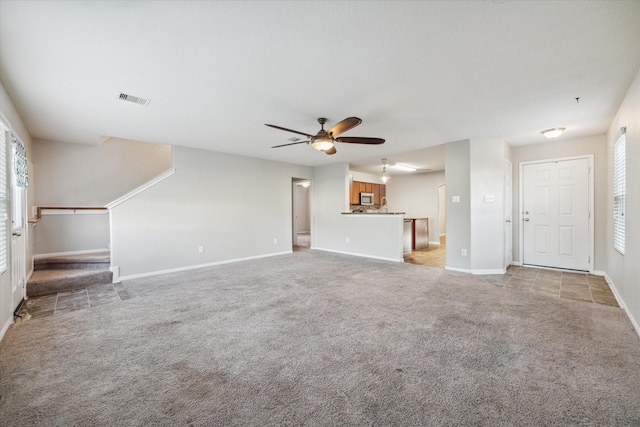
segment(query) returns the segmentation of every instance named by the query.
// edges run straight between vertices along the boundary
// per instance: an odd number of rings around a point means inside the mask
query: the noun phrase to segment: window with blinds
[[[614,198],[613,205],[613,241],[614,249],[623,255],[625,252],[625,208],[626,186],[626,169],[625,165],[626,159],[626,137],[625,128],[622,128],[620,136],[614,144],[613,155],[613,194]]]
[[[0,120],[0,273],[7,271],[7,255],[8,251],[7,247],[8,243],[8,210],[7,187],[7,170],[6,153],[7,141],[9,137],[9,131],[7,126]]]

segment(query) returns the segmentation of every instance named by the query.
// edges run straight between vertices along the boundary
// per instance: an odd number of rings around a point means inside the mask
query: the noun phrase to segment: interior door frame
[[[518,191],[518,212],[519,230],[518,234],[519,256],[520,264],[524,266],[524,224],[523,220],[524,216],[524,202],[523,198],[524,194],[524,167],[528,165],[563,161],[574,160],[587,159],[589,164],[588,179],[589,216],[588,221],[589,237],[589,261],[588,263],[589,273],[593,273],[595,261],[594,256],[594,190],[594,154],[581,155],[519,162]]]

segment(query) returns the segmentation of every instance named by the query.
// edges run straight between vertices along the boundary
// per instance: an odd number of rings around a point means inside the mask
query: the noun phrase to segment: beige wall
[[[519,247],[520,243],[519,228],[521,216],[519,212],[519,187],[520,183],[519,170],[519,163],[524,162],[594,154],[594,270],[604,272],[607,263],[606,238],[606,224],[608,212],[606,208],[607,176],[607,159],[606,138],[604,134],[590,137],[565,140],[554,140],[539,144],[512,148],[512,159],[514,171],[513,178],[513,249],[514,261],[520,262],[519,255]]]

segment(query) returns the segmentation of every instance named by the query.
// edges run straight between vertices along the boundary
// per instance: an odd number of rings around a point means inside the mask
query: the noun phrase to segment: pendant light
[[[388,181],[389,177],[387,174],[386,167],[386,163],[387,159],[383,158],[382,160],[383,166],[383,170],[381,179],[383,183],[387,184],[385,183]]]

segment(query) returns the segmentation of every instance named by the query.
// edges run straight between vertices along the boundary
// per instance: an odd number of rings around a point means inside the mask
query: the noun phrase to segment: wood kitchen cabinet
[[[350,197],[349,197],[351,205],[360,205],[360,193],[363,192],[369,193],[373,193],[374,197],[374,205],[380,206],[381,204],[382,197],[386,197],[386,185],[382,184],[371,183],[365,182],[355,181],[351,181],[350,190]]]
[[[380,192],[380,184],[373,184],[372,188],[372,192],[374,196],[374,205],[380,205],[380,197],[381,199]]]
[[[360,203],[360,183],[357,181],[353,181],[352,179],[350,187],[350,204],[353,205],[359,205]]]

